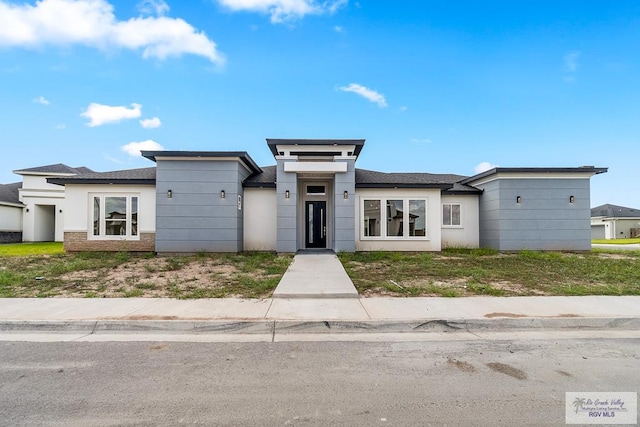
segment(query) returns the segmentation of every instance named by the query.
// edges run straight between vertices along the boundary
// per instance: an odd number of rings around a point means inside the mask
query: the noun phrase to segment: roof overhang
[[[49,172],[35,171],[37,172],[32,171],[14,170],[13,173],[18,175],[25,176],[34,176],[57,177],[63,177],[76,176],[76,174],[72,173],[59,173]]]
[[[27,205],[25,205],[21,203],[16,203],[0,201],[0,206],[14,207],[17,208],[23,208]]]
[[[178,161],[191,160],[208,161],[217,160],[230,161],[235,160],[239,161],[253,174],[262,172],[262,170],[253,160],[246,151],[141,151],[142,156],[155,162],[159,160],[165,160]]]
[[[356,181],[355,188],[364,188],[405,189],[434,189],[447,190],[453,187],[453,184],[423,183],[357,183]]]
[[[513,179],[557,179],[588,178],[597,174],[606,173],[609,169],[605,167],[583,166],[581,167],[541,167],[537,168],[525,167],[517,167],[513,168],[501,167],[494,168],[460,181],[461,184],[477,185],[480,183],[486,183],[500,178]]]
[[[299,155],[328,156],[345,155],[358,157],[365,143],[365,139],[275,139],[267,138],[266,140],[271,152],[274,156],[285,155]]]
[[[48,178],[47,182],[52,184],[61,185],[75,184],[79,185],[90,184],[95,184],[130,185],[155,185],[155,179],[137,179],[115,178],[111,179],[107,178],[88,178],[83,179],[63,178]]]

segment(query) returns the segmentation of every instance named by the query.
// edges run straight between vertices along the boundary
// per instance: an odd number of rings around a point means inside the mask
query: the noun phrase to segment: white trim
[[[284,172],[298,172],[309,173],[307,172],[316,173],[322,172],[343,173],[347,172],[347,162],[284,162]]]
[[[307,145],[285,144],[278,144],[276,147],[276,151],[279,156],[281,152],[285,156],[290,156],[292,151],[301,153],[308,152],[321,152],[325,153],[336,152],[340,152],[342,156],[347,157],[349,153],[354,153],[356,149],[356,145]]]
[[[42,172],[33,172],[17,170],[12,171],[12,172],[18,175],[27,176],[35,176],[56,177],[64,177],[75,176],[78,174],[74,173],[64,173]]]

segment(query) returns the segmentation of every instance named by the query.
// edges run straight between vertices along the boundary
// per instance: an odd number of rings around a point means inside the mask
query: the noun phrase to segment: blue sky
[[[639,174],[640,162],[640,1],[473,1],[233,0],[165,1],[64,0],[20,1],[0,0],[0,132],[1,138],[0,183],[20,180],[11,170],[57,163],[89,167],[98,171],[154,166],[138,154],[140,147],[175,150],[245,150],[261,165],[275,164],[264,138],[363,138],[367,140],[357,166],[373,170],[471,174],[491,166],[606,166],[610,172],[592,178],[592,206],[611,203],[640,208]]]

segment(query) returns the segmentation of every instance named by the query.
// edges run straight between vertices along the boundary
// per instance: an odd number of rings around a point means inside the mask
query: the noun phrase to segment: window
[[[443,204],[443,226],[461,226],[461,204]]]
[[[380,210],[381,203],[380,200],[364,200],[364,205],[363,209],[364,215],[364,230],[363,235],[368,237],[369,236],[380,236],[381,229],[380,228],[381,221]]]
[[[132,238],[138,238],[138,195],[120,195],[116,196],[108,195],[92,195],[93,214],[92,219],[93,237],[98,238],[110,239],[127,237]]]
[[[307,185],[306,195],[325,195],[326,193],[325,186],[323,185]]]
[[[364,238],[392,239],[423,238],[427,238],[427,220],[426,211],[427,203],[426,199],[392,198],[394,199],[361,199],[362,224],[361,229],[361,236]],[[382,209],[384,205],[384,212]]]
[[[409,200],[409,236],[418,237],[422,237],[426,236],[426,200]]]
[[[386,236],[390,237],[395,236],[403,237],[403,200],[386,200],[387,222],[387,231]]]

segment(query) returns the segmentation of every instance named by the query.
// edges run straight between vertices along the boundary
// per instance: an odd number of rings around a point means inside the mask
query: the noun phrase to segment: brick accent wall
[[[155,252],[155,233],[140,233],[140,240],[87,240],[87,232],[64,232],[64,249],[69,252],[92,251],[111,251],[120,252],[124,251],[131,252]]]
[[[2,231],[0,231],[0,243],[18,243],[22,242],[22,232]]]

